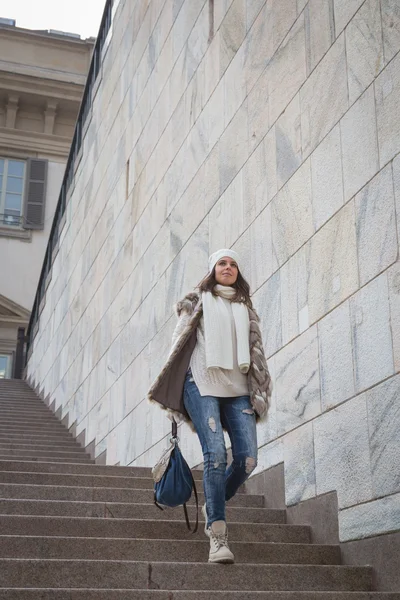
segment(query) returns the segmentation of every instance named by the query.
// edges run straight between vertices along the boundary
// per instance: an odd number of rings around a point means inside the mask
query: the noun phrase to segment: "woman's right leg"
[[[185,407],[193,423],[199,438],[203,453],[204,461],[204,473],[203,478],[207,512],[207,528],[215,521],[226,521],[225,512],[225,479],[227,460],[226,447],[221,423],[219,402],[217,398],[210,396],[201,396],[190,371],[185,379],[184,392],[184,401]]]

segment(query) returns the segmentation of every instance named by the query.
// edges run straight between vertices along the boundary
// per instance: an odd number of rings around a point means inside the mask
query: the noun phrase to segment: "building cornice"
[[[38,31],[6,25],[0,25],[0,29],[2,37],[14,40],[16,38],[21,41],[34,42],[35,45],[40,45],[48,47],[57,47],[64,46],[67,51],[70,50],[74,52],[88,53],[88,46],[93,49],[95,41],[94,37],[83,40],[66,35],[50,33],[43,31]]]
[[[0,307],[4,307],[10,314],[0,314],[0,324],[15,324],[26,325],[29,321],[30,315],[30,311],[25,308],[2,295],[0,295]]]
[[[47,98],[56,98],[73,102],[80,104],[81,99],[84,87],[82,83],[52,80],[46,78],[20,73],[15,73],[1,69],[1,63],[4,61],[0,61],[0,89],[7,92],[11,91],[17,93],[34,95]]]
[[[13,325],[13,326],[17,325],[22,327],[22,326],[26,328],[28,326],[29,322],[29,318],[9,317],[1,316],[0,314],[0,325],[4,326],[5,325],[9,325],[7,326]],[[15,341],[12,341],[13,347],[15,350]]]
[[[41,79],[48,81],[49,79],[53,82],[64,82],[70,84],[75,84],[83,87],[85,85],[87,76],[69,72],[47,68],[43,68],[36,66],[26,65],[19,63],[9,61],[0,60],[0,71],[14,75],[28,76],[32,78]]]
[[[11,150],[19,151],[17,153],[23,153],[27,156],[51,156],[67,158],[69,153],[71,142],[70,138],[48,134],[23,130],[2,128],[0,126],[0,154],[5,155]]]

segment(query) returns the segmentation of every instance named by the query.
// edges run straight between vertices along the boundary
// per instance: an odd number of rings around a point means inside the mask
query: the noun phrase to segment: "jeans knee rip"
[[[217,468],[221,466],[225,468],[226,468],[226,458],[222,456],[221,457],[215,456],[214,462],[213,465],[214,469],[219,469]]]
[[[216,431],[216,423],[214,418],[213,417],[209,417],[208,422],[208,424],[211,430],[215,433]]]
[[[245,409],[241,411],[243,412],[241,413],[245,414],[254,415],[254,410],[252,409]]]
[[[215,469],[222,468],[222,469],[226,469],[226,457],[222,456],[223,455],[219,456],[216,454],[211,454],[208,458],[207,462],[210,468],[211,466]]]

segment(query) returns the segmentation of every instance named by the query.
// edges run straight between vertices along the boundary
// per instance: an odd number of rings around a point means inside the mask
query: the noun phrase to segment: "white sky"
[[[0,0],[0,17],[16,19],[16,26],[31,29],[53,29],[80,34],[83,39],[91,36],[96,37],[105,5],[105,0]]]

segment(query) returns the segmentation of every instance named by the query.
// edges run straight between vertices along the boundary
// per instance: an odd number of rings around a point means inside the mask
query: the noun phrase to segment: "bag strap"
[[[198,529],[198,497],[197,490],[194,478],[191,469],[190,471],[192,482],[192,487],[194,492],[196,505],[196,520],[195,525],[193,529],[191,528],[187,509],[186,502],[183,506],[184,513],[187,527],[189,531],[192,531],[192,533],[196,533]],[[177,424],[174,419],[172,422],[172,428],[171,430],[172,438],[177,439]]]
[[[171,437],[176,440],[177,438],[177,424],[175,420],[173,418],[172,423]],[[156,499],[156,493],[154,490],[153,500],[156,507],[163,511],[164,509],[163,507],[159,505]]]
[[[193,534],[197,532],[198,528],[198,516],[199,518],[198,511],[199,511],[198,498],[197,490],[194,478],[192,472],[190,471],[191,472],[192,484],[195,497],[196,509],[196,518],[195,525],[192,531],[192,529],[191,529],[187,511],[186,504],[183,505],[186,522],[188,528]]]
[[[164,510],[158,503],[156,499],[156,493],[154,492],[153,500],[156,507],[160,509],[160,510]]]

